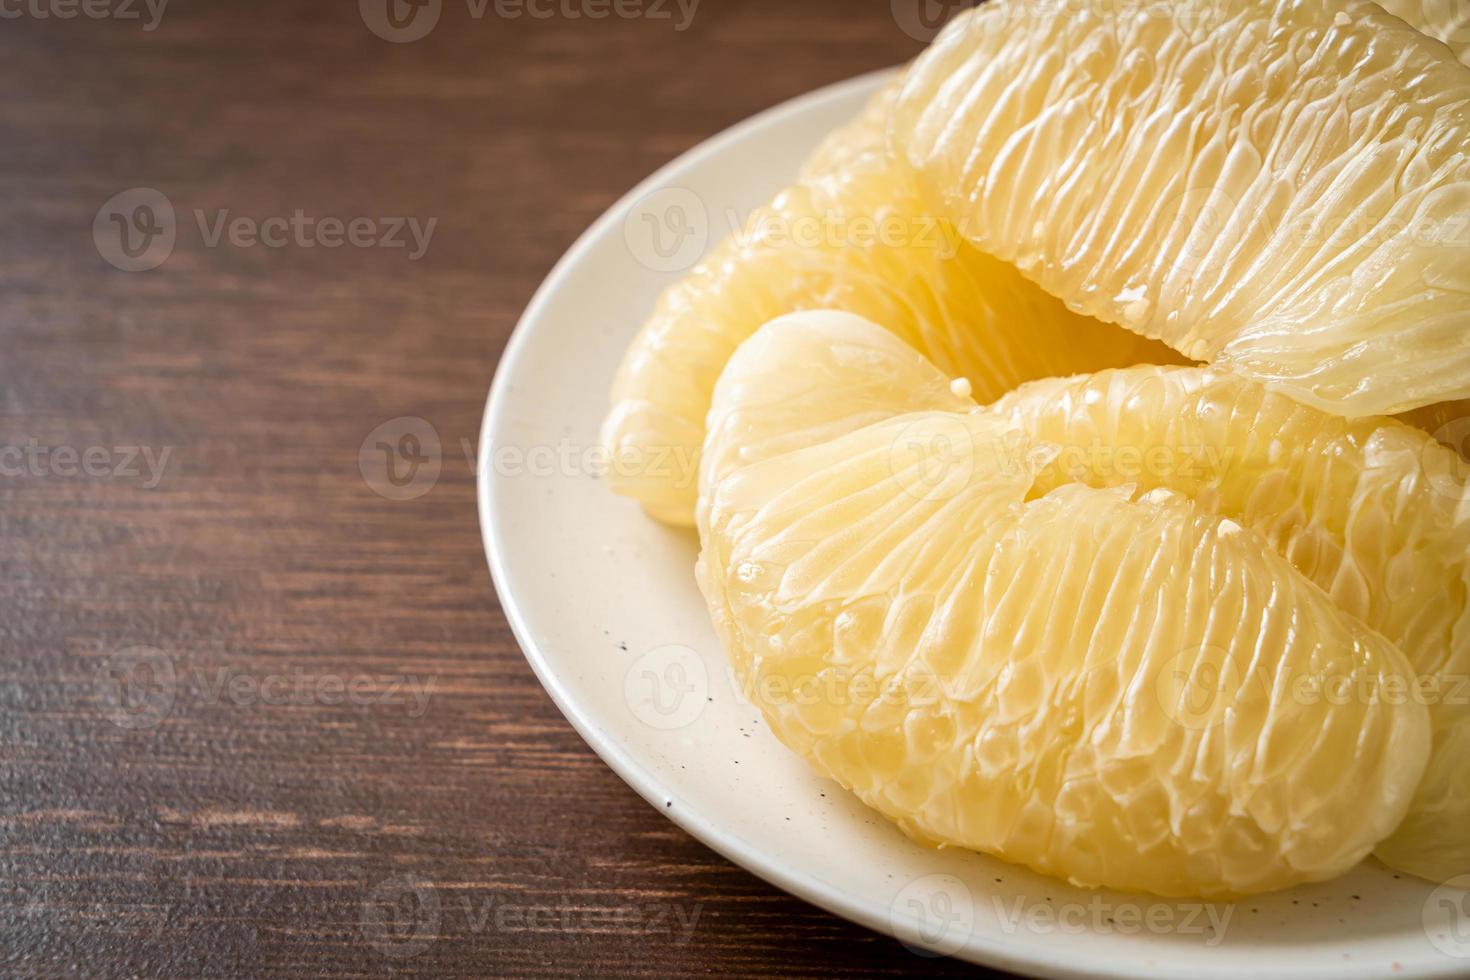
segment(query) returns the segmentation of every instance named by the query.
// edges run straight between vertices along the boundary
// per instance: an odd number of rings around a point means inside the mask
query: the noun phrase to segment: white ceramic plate
[[[1202,905],[1075,889],[978,854],[924,850],[787,752],[736,695],[692,577],[694,535],[661,527],[608,490],[594,449],[614,369],[659,291],[790,179],[819,138],[854,115],[884,76],[882,72],[827,88],[763,113],[684,155],[630,193],[587,231],[547,278],[515,331],[490,393],[480,444],[479,513],[490,564],[507,616],[534,670],[560,709],[597,753],[642,796],[678,825],[736,863],[799,897],[911,945],[1034,976],[1264,978],[1452,977],[1470,975],[1470,900],[1460,891],[1439,890],[1368,865],[1338,881],[1233,905]]]

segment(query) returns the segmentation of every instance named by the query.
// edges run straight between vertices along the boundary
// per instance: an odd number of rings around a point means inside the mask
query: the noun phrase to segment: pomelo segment
[[[1404,691],[1317,691],[1305,696],[1329,698],[1376,696],[1414,698],[1429,705],[1436,740],[1428,771],[1404,827],[1379,849],[1379,856],[1398,869],[1440,881],[1470,872],[1470,557],[1470,466],[1422,432],[1388,418],[1342,420],[1215,369],[1140,367],[1030,383],[998,402],[993,409],[1024,429],[1029,438],[1059,446],[1057,458],[1038,474],[1033,494],[1070,483],[1172,490],[1256,532],[1344,610],[1399,646],[1420,678],[1415,688]]]
[[[1434,732],[1430,762],[1407,816],[1394,833],[1375,848],[1375,855],[1388,866],[1440,884],[1462,876],[1470,869],[1470,829],[1466,822],[1470,809],[1470,763],[1470,724],[1465,720],[1462,709],[1461,717],[1451,724],[1439,728]],[[1464,675],[1446,679],[1439,696],[1462,699],[1470,694],[1470,687]]]
[[[1377,0],[1379,5],[1425,34],[1447,45],[1461,63],[1470,66],[1470,5],[1461,0]]]
[[[913,348],[854,314],[826,310],[791,314],[772,321],[737,349],[715,389],[700,477],[700,487],[714,486],[732,471],[767,458],[823,442],[902,413],[928,411],[963,412],[976,407],[968,383],[947,376]]]
[[[1437,403],[1396,416],[1400,420],[1434,437],[1437,441],[1456,452],[1465,462],[1470,462],[1470,399]]]
[[[772,318],[799,310],[831,307],[879,319],[938,366],[969,378],[978,397],[990,401],[1026,380],[1105,367],[1179,359],[1167,347],[1072,312],[1005,262],[981,253],[924,207],[905,172],[891,163],[885,149],[885,122],[895,88],[880,94],[859,120],[826,140],[797,183],[751,217],[744,228],[664,294],[626,354],[614,384],[611,409],[601,439],[620,462],[609,480],[614,491],[638,500],[656,518],[674,524],[692,524],[698,459],[713,385],[736,346]]]
[[[813,314],[772,323],[753,340],[758,356],[736,356],[721,379],[711,413],[698,575],[716,625],[748,693],[785,743],[919,839],[979,849],[1082,884],[1218,898],[1330,877],[1357,862],[1401,821],[1428,755],[1429,721],[1423,705],[1369,699],[1333,706],[1293,694],[1334,677],[1369,689],[1408,684],[1410,668],[1396,647],[1339,609],[1258,534],[1172,493],[1069,484],[1042,493],[1036,482],[1056,451],[998,413],[969,408],[940,374],[902,366],[913,390],[894,391],[891,418],[873,422],[904,346],[872,323]],[[800,376],[783,389],[798,405],[820,405],[819,389],[831,394],[824,418],[781,444],[776,399],[763,400],[773,364]],[[821,347],[835,352],[820,372],[801,373],[804,356]],[[748,439],[749,457],[721,443]]]
[[[891,117],[890,150],[913,167],[929,203],[983,250],[1011,262],[1074,310],[1130,328],[1337,415],[1390,414],[1470,395],[1470,71],[1445,48],[1366,0],[1242,0],[1161,4],[1146,0],[1083,5],[1059,17],[1048,5],[998,0],[958,17],[910,70]]]

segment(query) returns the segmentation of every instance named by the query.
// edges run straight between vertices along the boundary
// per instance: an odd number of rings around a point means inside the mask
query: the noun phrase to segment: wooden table
[[[439,24],[416,43],[390,43],[372,32],[412,31],[343,0],[173,1],[157,19],[142,0],[7,0],[0,26],[0,173],[7,213],[0,231],[0,595],[0,974],[208,977],[274,975],[850,976],[974,972],[928,960],[786,896],[703,848],[634,795],[574,734],[531,675],[500,612],[482,556],[469,457],[494,365],[521,310],[557,257],[622,191],[683,150],[762,108],[821,85],[913,56],[919,31],[886,0],[703,0],[687,25],[677,5],[443,0]],[[443,440],[442,472],[432,490],[411,500],[389,500],[365,480],[358,453],[378,425],[404,415],[429,421]],[[424,254],[398,218],[438,219]],[[598,10],[644,10],[638,18],[568,16]]]

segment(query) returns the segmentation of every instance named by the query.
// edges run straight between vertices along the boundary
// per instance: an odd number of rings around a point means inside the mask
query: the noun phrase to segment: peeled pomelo
[[[1441,882],[1470,871],[1470,466],[1422,432],[1389,418],[1344,419],[1314,409],[1221,370],[1189,367],[1139,367],[1027,384],[998,402],[992,409],[1026,431],[1027,438],[1057,446],[1057,457],[1037,473],[1033,494],[1074,482],[1096,487],[1137,486],[1140,490],[1167,489],[1188,497],[1204,509],[1250,528],[1347,612],[1398,646],[1419,677],[1414,688],[1397,691],[1356,691],[1335,682],[1335,688],[1301,694],[1328,700],[1377,696],[1416,699],[1428,705],[1435,736],[1429,770],[1402,829],[1381,845],[1377,854],[1396,868]]]
[[[1463,64],[1470,65],[1470,5],[1461,0],[1375,0],[1379,5],[1425,34],[1446,44]]]
[[[916,360],[899,340],[856,316],[819,312],[774,321],[735,354],[715,390],[701,481],[699,579],[715,623],[747,692],[785,743],[920,840],[975,848],[1081,884],[1210,898],[1244,894],[1330,877],[1354,865],[1401,822],[1425,766],[1431,729],[1423,705],[1364,698],[1340,705],[1293,696],[1332,677],[1371,689],[1408,684],[1411,669],[1395,646],[1338,607],[1257,532],[1169,490],[1037,484],[1058,451],[997,412],[979,410],[945,374]]]
[[[1396,416],[1401,420],[1433,436],[1437,441],[1458,453],[1464,461],[1470,462],[1470,399],[1436,403]]]
[[[970,379],[979,398],[994,399],[1025,380],[1140,362],[1178,359],[1164,346],[1072,312],[1006,263],[978,251],[923,207],[905,171],[891,162],[885,150],[885,126],[895,88],[882,92],[857,121],[827,139],[794,186],[752,216],[744,228],[666,292],[628,350],[617,375],[601,441],[619,461],[609,479],[613,491],[638,500],[656,518],[674,524],[692,524],[698,459],[713,385],[735,347],[771,318],[802,309],[832,307],[879,319],[932,362]]]
[[[1164,5],[1144,0],[1082,6],[1060,17],[1045,5],[999,0],[958,17],[911,69],[891,115],[890,148],[913,168],[928,203],[981,249],[1014,264],[1075,311],[1113,322],[1342,416],[1390,414],[1470,395],[1470,72],[1443,46],[1366,0],[1192,0]]]

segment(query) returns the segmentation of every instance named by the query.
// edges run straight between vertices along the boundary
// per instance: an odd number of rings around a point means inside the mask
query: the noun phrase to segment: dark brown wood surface
[[[634,795],[578,738],[535,682],[504,622],[482,556],[469,460],[487,387],[518,314],[560,253],[621,192],[685,149],[762,108],[821,85],[913,56],[917,18],[886,0],[702,0],[687,25],[677,4],[548,0],[532,5],[444,0],[436,29],[414,44],[375,37],[353,0],[171,1],[159,17],[141,0],[7,0],[0,24],[0,188],[0,529],[0,975],[212,977],[270,975],[861,976],[976,971],[926,959],[784,895],[703,848]],[[443,470],[433,490],[408,502],[385,499],[362,476],[358,450],[378,424],[402,415],[428,419],[444,440]],[[428,249],[338,246],[293,231],[275,248],[228,224],[292,215],[370,220],[360,239],[391,233],[391,218],[438,219]],[[130,273],[118,220],[149,262],[167,242],[141,233],[163,222],[150,188],[175,210],[175,243],[158,269]],[[611,8],[644,16],[572,17]]]

